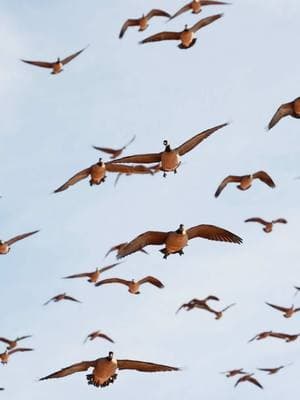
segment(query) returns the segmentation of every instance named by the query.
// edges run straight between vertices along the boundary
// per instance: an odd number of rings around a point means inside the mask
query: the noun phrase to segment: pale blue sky
[[[167,24],[164,19],[154,19],[145,34],[130,28],[122,41],[118,39],[119,29],[127,18],[136,17],[156,6],[173,13],[185,3],[178,0],[147,1],[115,0],[112,5],[94,0],[33,1],[9,0],[2,3],[0,26],[1,40],[0,84],[1,128],[1,238],[6,239],[26,231],[41,229],[40,234],[16,244],[9,255],[1,257],[1,336],[35,335],[21,344],[34,347],[36,352],[13,355],[8,366],[1,368],[0,385],[6,387],[0,398],[18,400],[99,398],[116,399],[123,395],[134,400],[197,399],[202,398],[231,400],[260,398],[278,400],[297,391],[299,378],[299,342],[287,344],[274,339],[246,344],[258,332],[271,329],[299,333],[299,315],[288,321],[265,305],[265,301],[286,305],[297,302],[292,286],[300,283],[298,270],[299,182],[293,179],[299,174],[299,120],[286,118],[268,134],[264,129],[280,103],[299,97],[298,48],[300,5],[298,0],[236,1],[231,6],[206,7],[200,16],[185,14]],[[164,262],[157,248],[150,249],[151,256],[137,254],[127,258],[124,263],[105,275],[132,279],[151,274],[162,280],[166,287],[162,290],[145,286],[140,296],[134,296],[118,285],[95,288],[83,280],[65,281],[60,278],[68,274],[87,271],[115,260],[113,256],[104,261],[103,257],[109,246],[131,239],[147,229],[170,230],[177,228],[179,222],[191,226],[203,223],[217,224],[238,234],[245,240],[242,246],[196,240],[191,242],[183,257],[173,256]],[[137,138],[126,153],[160,151],[165,138],[176,146],[198,132],[227,121],[232,124],[216,133],[185,157],[177,175],[121,178],[117,189],[113,187],[114,176],[109,176],[104,185],[90,188],[86,180],[58,195],[50,193],[77,171],[95,162],[100,155],[90,145],[121,146],[135,134]],[[38,378],[72,363],[104,356],[112,349],[117,357],[139,359],[183,367],[184,371],[176,373],[146,374],[122,371],[114,385],[102,390],[87,386],[84,373],[59,380],[37,383]],[[138,46],[138,40],[163,29],[181,30],[185,23],[193,24],[197,19],[223,11],[224,18],[198,32],[197,44],[189,51],[180,51],[173,42]],[[294,361],[294,365],[272,377],[258,375],[265,392],[246,384],[234,389],[234,380],[228,380],[218,372],[239,366],[254,372],[256,367],[271,367]],[[277,185],[273,190],[258,182],[248,192],[241,192],[229,185],[217,200],[212,196],[220,182],[227,174],[247,174],[262,169],[268,170]],[[209,294],[218,295],[224,304],[238,303],[219,321],[202,311],[174,313],[180,304],[194,297],[202,298]],[[21,63],[19,58],[52,60],[83,48],[89,43],[89,48],[55,77],[47,71]],[[266,236],[259,225],[243,223],[244,218],[259,216],[269,219],[285,216],[290,224],[278,226],[272,234]],[[89,332],[100,328],[115,339],[115,346],[100,340],[83,345],[82,341]],[[42,305],[48,298],[65,291],[81,300],[84,304],[66,303]]]

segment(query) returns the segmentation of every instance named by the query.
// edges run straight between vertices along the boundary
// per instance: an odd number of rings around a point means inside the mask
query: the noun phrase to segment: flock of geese
[[[161,171],[164,177],[171,172],[175,174],[180,167],[182,157],[193,150],[206,139],[229,125],[227,122],[198,133],[176,147],[167,140],[163,141],[163,149],[157,152],[136,154],[119,158],[127,147],[134,141],[135,136],[125,145],[117,149],[98,146],[93,146],[96,150],[110,155],[110,161],[99,160],[91,165],[77,172],[69,179],[55,190],[54,193],[62,192],[88,177],[90,186],[103,184],[108,173],[117,173],[117,181],[121,175],[144,174],[152,175]],[[120,259],[139,251],[148,254],[144,247],[151,245],[159,247],[164,259],[175,254],[182,256],[185,248],[192,239],[199,238],[236,244],[242,244],[242,238],[226,229],[214,225],[202,224],[187,228],[182,223],[176,229],[169,231],[145,231],[132,239],[113,246],[106,255],[116,250],[116,258]],[[62,377],[92,369],[91,373],[86,376],[89,385],[106,387],[115,381],[118,371],[127,369],[145,372],[178,371],[178,367],[144,361],[115,358],[111,350],[107,356],[88,361],[83,361],[66,367],[41,378],[40,381]],[[113,277],[102,279],[102,274],[116,267],[120,262],[91,271],[67,276],[63,279],[72,279],[83,278],[96,287],[108,284],[119,284],[125,286],[130,294],[139,295],[143,284],[150,284],[160,289],[164,288],[164,283],[152,276],[129,280]],[[163,17],[171,20],[190,10],[194,14],[199,14],[203,6],[216,5],[228,5],[229,3],[207,0],[193,0],[181,7],[173,16],[164,10],[154,9],[138,18],[128,19],[122,27],[118,38],[123,38],[129,27],[138,27],[140,32],[146,30],[151,19],[155,17]],[[180,41],[179,49],[188,49],[196,43],[195,32],[220,18],[224,15],[217,14],[199,20],[191,27],[186,26],[181,32],[163,31],[143,39],[140,44],[168,40]],[[256,179],[273,189],[276,185],[269,174],[264,171],[257,171],[240,176],[230,175],[224,178],[217,188],[215,197],[219,196],[229,183],[238,183],[237,188],[244,191],[249,189]],[[219,309],[213,308],[210,302],[219,302],[219,298],[212,294],[203,299],[195,298],[181,305],[176,312],[183,310],[190,311],[194,309],[204,310],[212,314],[216,320],[222,318],[225,312],[235,305],[234,303]],[[272,129],[283,117],[290,116],[300,119],[300,97],[280,106],[268,125],[268,129]],[[0,354],[1,364],[7,364],[11,355],[20,352],[30,352],[32,348],[18,347],[19,342],[32,337],[27,335],[13,339],[0,337],[0,341],[6,345],[6,350]],[[25,63],[52,70],[51,74],[58,74],[63,71],[63,67],[83,52],[86,48],[64,58],[52,62],[21,60]],[[240,368],[223,372],[228,378],[240,376],[234,386],[244,382],[252,383],[262,389],[262,385],[254,375]],[[290,342],[295,341],[300,335],[266,331],[255,335],[249,342],[266,339],[271,337]],[[15,243],[39,232],[35,230],[0,242],[0,254],[7,255]],[[269,233],[273,230],[275,224],[287,224],[286,218],[278,218],[269,222],[258,216],[244,220],[247,222],[256,222],[262,225],[264,232]],[[270,307],[282,313],[285,318],[290,318],[300,310],[294,306],[284,307],[269,303],[265,303]],[[61,292],[44,303],[66,301],[81,302],[73,297]],[[113,339],[98,329],[88,335],[84,341],[100,338],[114,343]],[[267,368],[259,368],[260,371],[274,374],[290,364]],[[300,292],[300,287],[296,287],[296,293]]]

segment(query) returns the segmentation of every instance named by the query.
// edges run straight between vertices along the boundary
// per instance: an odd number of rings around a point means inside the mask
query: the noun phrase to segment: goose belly
[[[102,360],[97,362],[96,367],[95,367],[93,372],[93,376],[95,383],[102,385],[103,384],[109,380],[115,373],[117,369],[117,361],[113,359],[114,360],[108,361],[110,360]]]
[[[175,253],[181,250],[187,245],[188,241],[187,235],[186,234],[182,234],[172,233],[167,237],[166,244],[166,248],[169,254],[170,253]]]
[[[189,47],[191,44],[194,38],[194,33],[190,31],[185,31],[181,33],[180,39],[184,47]]]
[[[178,154],[174,151],[170,151],[172,152],[166,152],[162,153],[161,160],[161,169],[164,171],[174,171],[178,166],[180,162],[180,158]]]
[[[100,183],[105,176],[105,166],[100,166],[96,165],[94,166],[93,166],[90,173],[92,182],[97,184]]]
[[[298,101],[297,99],[294,103],[294,113],[296,117],[300,117],[300,98]]]
[[[191,6],[193,13],[199,13],[201,10],[201,5],[200,1],[193,1],[192,5]]]
[[[0,254],[7,254],[9,252],[10,248],[5,242],[4,244],[0,245]]]

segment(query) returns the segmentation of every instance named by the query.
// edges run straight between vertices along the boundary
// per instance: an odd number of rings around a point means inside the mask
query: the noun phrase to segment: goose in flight
[[[141,234],[126,245],[122,246],[118,251],[117,258],[121,258],[140,250],[149,245],[165,245],[165,247],[159,251],[164,254],[164,260],[171,254],[176,254],[183,255],[183,248],[188,245],[189,240],[196,238],[204,238],[209,240],[227,242],[241,244],[242,240],[240,237],[222,228],[212,225],[208,225],[204,224],[195,226],[185,230],[184,225],[180,224],[179,228],[175,231],[164,232],[156,231],[148,231]]]
[[[16,339],[12,340],[2,337],[0,337],[0,341],[7,344],[8,345],[7,350],[9,350],[13,349],[17,347],[19,341],[24,340],[24,339],[32,337],[32,335],[28,335],[24,336],[18,337]]]
[[[204,6],[215,5],[227,5],[231,3],[229,3],[224,2],[220,1],[208,0],[192,0],[192,1],[188,3],[178,10],[170,19],[173,19],[182,14],[188,11],[190,11],[194,14],[198,14],[202,11],[202,7]]]
[[[160,163],[160,170],[164,172],[164,178],[167,172],[172,172],[176,173],[181,161],[180,162],[181,157],[192,150],[198,145],[205,139],[218,130],[228,125],[228,123],[225,123],[201,132],[189,139],[185,142],[179,146],[173,149],[167,140],[162,141],[165,147],[164,151],[157,153],[152,153],[140,154],[129,156],[114,160],[110,163],[134,163],[141,164],[156,163]]]
[[[123,37],[128,28],[134,26],[138,26],[140,32],[145,30],[148,28],[150,19],[154,17],[164,17],[171,18],[170,14],[162,10],[158,9],[153,9],[145,15],[144,13],[140,18],[126,20],[121,29],[119,36],[120,40]]]
[[[292,363],[289,363],[289,364],[278,366],[280,367],[266,368],[257,368],[257,370],[261,371],[266,372],[269,374],[267,375],[272,375],[277,373],[282,369],[288,366],[292,365]]]
[[[244,175],[240,176],[230,175],[225,178],[221,183],[217,189],[215,193],[215,197],[217,198],[221,193],[227,185],[229,183],[240,183],[237,186],[238,189],[243,191],[247,190],[252,186],[253,180],[258,179],[270,187],[273,188],[275,187],[275,184],[270,176],[264,171],[259,171],[252,174]]]
[[[20,60],[24,62],[35,66],[51,69],[52,69],[51,75],[52,74],[58,74],[62,72],[63,70],[63,66],[67,64],[84,51],[87,47],[86,47],[75,53],[70,55],[63,59],[62,60],[58,57],[56,61],[52,62],[38,61],[31,61],[22,59]]]
[[[127,369],[145,372],[177,371],[179,371],[179,368],[159,364],[133,360],[121,360],[113,358],[113,352],[109,352],[109,356],[90,361],[83,361],[64,368],[40,379],[40,381],[48,379],[64,377],[79,372],[87,371],[90,368],[94,368],[91,374],[86,375],[87,379],[89,385],[93,385],[97,387],[105,387],[114,382],[117,377],[117,371]]]
[[[100,268],[95,268],[97,269],[91,272],[87,272],[71,275],[64,277],[63,279],[85,278],[88,278],[88,282],[92,283],[96,283],[99,279],[100,275],[104,272],[111,269],[120,264],[121,263],[116,263]]]
[[[101,286],[105,284],[116,283],[122,284],[128,287],[128,292],[132,294],[140,294],[140,287],[142,284],[149,283],[159,288],[164,288],[164,286],[161,281],[160,281],[156,278],[152,276],[148,276],[137,281],[133,279],[131,281],[123,279],[117,278],[111,278],[100,281],[95,284],[96,287]]]
[[[253,377],[255,375],[253,374],[248,374],[239,378],[235,384],[235,387],[239,384],[243,382],[249,382],[257,386],[262,389],[263,389],[263,386],[259,383],[257,379]]]
[[[295,308],[293,304],[291,307],[285,307],[279,306],[266,302],[267,305],[283,313],[283,316],[286,318],[290,318],[296,313],[300,311],[300,307],[296,308]]]
[[[274,224],[278,223],[287,224],[287,220],[283,218],[281,218],[274,220],[270,221],[266,221],[263,219],[259,217],[254,217],[252,218],[247,219],[243,222],[256,222],[261,224],[264,225],[263,231],[267,233],[268,233],[272,232]]]
[[[101,338],[106,340],[112,343],[114,343],[114,342],[110,337],[103,333],[99,330],[93,332],[88,335],[87,336],[84,342],[85,344],[87,340],[92,341],[96,339],[97,338]]]
[[[217,20],[223,16],[223,14],[219,14],[211,16],[206,18],[202,19],[189,28],[187,24],[182,31],[178,32],[172,32],[168,31],[160,32],[149,37],[141,41],[140,44],[168,40],[176,40],[181,42],[178,46],[181,49],[187,49],[191,47],[196,43],[197,39],[194,34],[200,29],[208,25]]]
[[[15,348],[11,350],[6,349],[6,351],[5,352],[0,354],[0,360],[3,365],[7,364],[11,355],[17,352],[22,352],[33,351],[33,349],[31,348]]]
[[[67,300],[75,302],[81,303],[81,302],[73,297],[70,296],[65,293],[61,293],[63,294],[59,294],[53,297],[46,302],[45,301],[44,305],[48,305],[49,303],[53,301],[54,302],[58,302],[63,300]]]
[[[93,146],[93,148],[99,151],[109,154],[111,159],[114,159],[120,156],[125,149],[135,140],[136,136],[135,134],[130,141],[122,147],[118,149],[109,148],[107,147],[103,147]]]

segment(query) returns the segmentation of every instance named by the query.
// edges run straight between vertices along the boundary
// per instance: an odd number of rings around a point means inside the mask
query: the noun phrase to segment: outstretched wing
[[[46,68],[53,68],[54,64],[55,63],[40,61],[32,61],[21,59],[22,62],[36,66]]]
[[[69,300],[75,302],[81,303],[82,302],[73,297],[66,295],[65,294],[64,299]]]
[[[279,311],[284,312],[286,312],[290,309],[288,308],[279,306],[266,302],[267,305]]]
[[[257,179],[256,178],[260,180],[269,186],[269,187],[274,188],[276,186],[274,182],[270,176],[264,171],[259,171],[253,174],[253,179]]]
[[[131,166],[120,164],[109,162],[110,163],[106,163],[106,169],[108,172],[112,172],[130,174],[141,174],[141,173],[145,174],[149,174],[153,175],[153,171],[149,168],[148,168],[143,165],[139,165]]]
[[[117,151],[116,150],[112,148],[105,147],[91,146],[95,149],[99,151],[101,151],[109,154],[113,154]]]
[[[156,153],[140,154],[124,157],[111,161],[110,164],[115,163],[136,163],[140,164],[140,163],[144,164],[156,162],[160,162],[161,160],[161,154],[163,153],[159,152],[161,153]]]
[[[146,17],[148,20],[155,16],[159,16],[166,17],[170,18],[171,16],[170,14],[160,9],[152,9],[146,16]]]
[[[88,46],[71,55],[67,57],[62,60],[61,61],[62,64],[65,65],[75,58],[76,57],[85,50]]]
[[[120,278],[109,278],[107,279],[101,280],[94,285],[97,286],[97,287],[105,284],[115,283],[119,283],[128,286],[128,284],[131,282]]]
[[[283,104],[282,104],[277,110],[273,117],[268,125],[268,130],[269,130],[275,126],[283,117],[294,114],[293,113],[293,103],[295,102],[291,102]]]
[[[188,236],[189,241],[190,240],[197,237],[203,238],[211,240],[218,241],[228,242],[241,244],[242,243],[242,239],[238,236],[229,231],[226,230],[213,225],[207,225],[204,224],[196,226],[190,228],[186,231]]]
[[[178,153],[181,156],[185,154],[190,151],[199,144],[205,139],[218,130],[228,125],[228,123],[225,123],[206,130],[200,133],[199,133],[175,149]]]
[[[263,386],[259,383],[257,379],[253,377],[249,377],[247,380],[260,388],[263,389]]]
[[[111,269],[120,264],[121,263],[116,263],[109,265],[100,269],[99,272],[101,273]]]
[[[82,273],[66,276],[62,278],[65,279],[70,279],[75,278],[90,277],[91,275],[91,273],[89,272],[85,272],[87,273]]]
[[[89,368],[95,366],[96,362],[94,361],[82,361],[84,362],[77,363],[62,369],[47,376],[43,377],[39,379],[40,381],[48,379],[65,377],[66,376],[79,372],[85,371]]]
[[[138,26],[139,24],[139,19],[128,19],[123,25],[119,34],[119,38],[121,39],[124,35],[128,27],[133,26]]]
[[[287,220],[283,218],[281,218],[271,221],[274,223],[272,224],[279,223],[287,224]]]
[[[153,35],[139,42],[141,44],[152,42],[162,41],[167,40],[179,40],[181,35],[181,33],[179,32],[168,32],[164,31]],[[143,162],[142,160],[141,162]]]
[[[101,333],[100,332],[97,336],[101,338],[105,339],[110,342],[113,343],[115,343],[110,337],[105,334]]]
[[[143,372],[151,372],[170,371],[176,371],[180,370],[179,368],[175,367],[158,364],[140,361],[130,360],[117,360],[118,365],[118,369],[122,370],[123,369],[132,369]]]
[[[261,224],[266,226],[268,223],[264,220],[262,218],[256,217],[254,217],[252,218],[247,219],[243,222],[254,222],[261,223]]]
[[[202,19],[195,24],[190,28],[191,31],[195,33],[196,32],[200,29],[210,24],[223,16],[223,14],[215,14],[217,15],[210,16],[203,19]]]
[[[163,283],[156,278],[152,276],[148,276],[144,278],[138,281],[140,282],[137,283],[141,284],[145,283],[149,283],[159,288],[164,288],[164,287]]]
[[[163,244],[168,236],[168,232],[150,231],[144,232],[146,233],[141,234],[127,244],[121,247],[118,252],[117,258],[121,258],[140,250],[144,247],[150,245],[156,245]]]
[[[89,176],[91,168],[92,167],[89,167],[77,173],[60,187],[53,192],[56,193],[63,191],[67,189],[71,186],[84,179]]]
[[[10,355],[17,352],[23,352],[32,351],[35,349],[29,348],[17,348],[13,349],[9,351],[9,355]]]
[[[191,8],[192,2],[189,3],[185,5],[177,11],[174,15],[169,18],[172,19],[173,19],[182,14],[185,12],[189,11]]]
[[[5,243],[9,245],[9,246],[13,244],[18,241],[22,240],[38,232],[39,232],[39,230],[35,230],[37,231],[33,231],[28,233],[21,234],[15,237],[10,239]]]
[[[237,176],[229,175],[223,180],[217,189],[217,191],[215,193],[215,197],[218,197],[223,190],[227,185],[229,183],[237,183],[241,181],[242,177],[243,176]]]
[[[0,341],[5,343],[9,345],[10,345],[11,341],[10,340],[3,337],[0,337]]]

